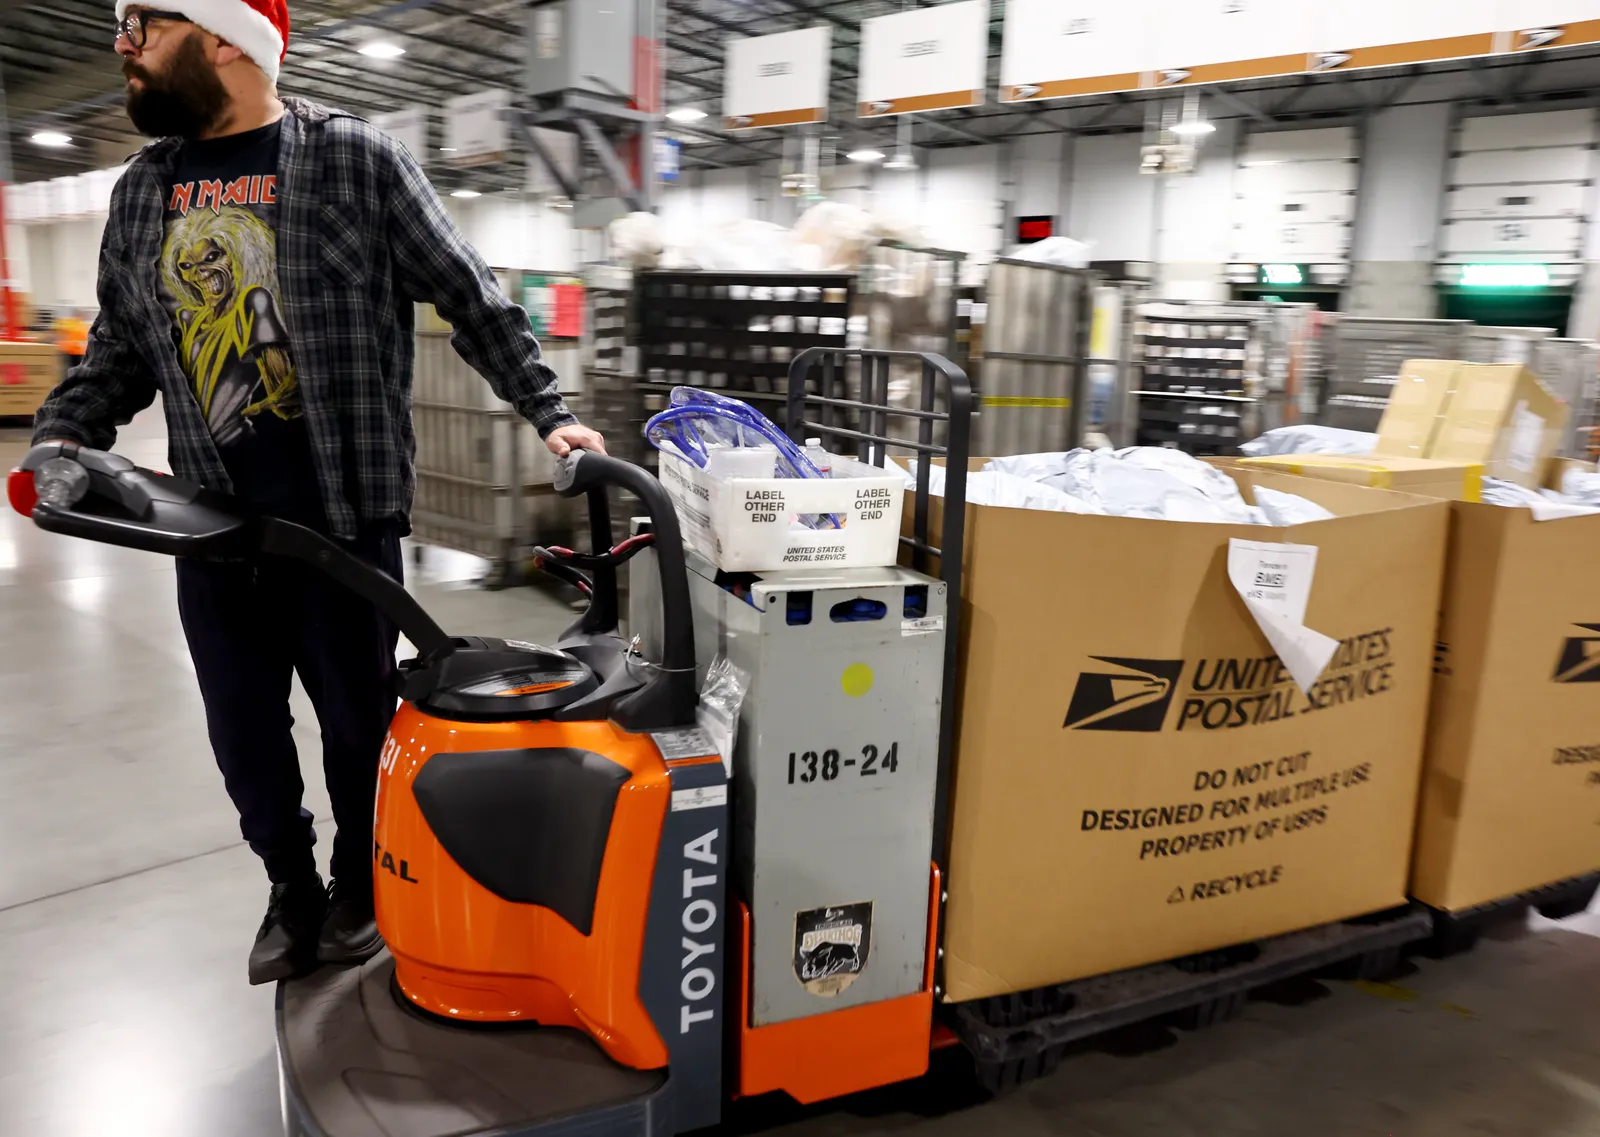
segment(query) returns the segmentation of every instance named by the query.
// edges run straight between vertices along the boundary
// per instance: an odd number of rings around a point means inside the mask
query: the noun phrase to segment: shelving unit
[[[1252,351],[1259,353],[1256,329],[1260,317],[1152,301],[1139,315],[1136,335],[1139,375],[1136,444],[1171,447],[1202,456],[1232,454],[1254,432],[1259,417],[1255,412],[1260,393],[1252,382]]]

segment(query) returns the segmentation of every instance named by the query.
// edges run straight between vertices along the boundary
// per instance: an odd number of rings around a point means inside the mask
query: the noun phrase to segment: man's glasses
[[[142,51],[147,41],[149,20],[164,20],[173,22],[192,23],[190,18],[177,12],[154,10],[131,10],[116,25],[116,41],[126,37],[133,48]]]

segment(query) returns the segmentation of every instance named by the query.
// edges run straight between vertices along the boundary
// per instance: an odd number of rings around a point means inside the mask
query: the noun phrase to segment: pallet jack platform
[[[533,1027],[474,1028],[433,1020],[400,1004],[393,990],[394,962],[387,950],[361,968],[325,968],[309,977],[279,985],[275,1015],[284,1113],[290,1137],[433,1137],[442,1133],[512,1137],[649,1134],[653,1101],[667,1083],[664,1073],[629,1070],[610,1061],[593,1041],[576,1031]]]

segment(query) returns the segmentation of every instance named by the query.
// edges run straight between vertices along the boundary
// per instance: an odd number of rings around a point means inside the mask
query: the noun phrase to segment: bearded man
[[[285,0],[173,0],[159,8],[118,0],[115,47],[123,61],[129,117],[153,141],[132,161],[115,189],[99,261],[99,309],[84,358],[38,411],[33,438],[110,449],[118,429],[162,394],[174,473],[235,496],[262,512],[314,527],[399,580],[416,478],[410,407],[415,303],[431,303],[454,326],[456,350],[564,456],[574,447],[603,451],[603,440],[568,413],[524,312],[506,300],[482,258],[465,242],[407,149],[352,114],[276,95],[291,28]],[[312,571],[267,556],[248,564],[178,563],[178,605],[203,698],[212,748],[246,840],[263,861],[271,884],[269,905],[248,960],[252,984],[288,978],[325,963],[358,964],[382,949],[373,911],[372,828],[380,747],[395,709],[396,631],[374,608]],[[292,675],[298,673],[322,727],[323,767],[336,824],[329,889],[318,872],[288,704]]]

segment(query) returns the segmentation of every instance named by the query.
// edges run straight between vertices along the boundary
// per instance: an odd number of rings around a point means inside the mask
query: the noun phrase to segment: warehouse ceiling
[[[296,30],[284,72],[283,91],[371,115],[418,104],[439,107],[450,98],[491,87],[518,87],[528,0],[317,0],[289,3]],[[27,181],[116,164],[140,145],[123,116],[119,64],[112,50],[113,0],[0,0],[0,61],[3,65],[15,181]],[[893,123],[853,120],[861,20],[933,2],[896,0],[664,0],[668,106],[698,105],[712,116],[693,129],[671,128],[684,141],[686,166],[744,165],[782,157],[787,135],[774,130],[727,134],[715,128],[721,106],[723,42],[729,37],[762,34],[827,23],[834,29],[833,119],[825,134],[843,147],[888,142]],[[1592,105],[1600,99],[1600,50],[1577,48],[1532,57],[1245,82],[1205,96],[1213,119],[1241,119],[1261,129],[1356,115],[1399,102],[1454,101],[1507,110]],[[1137,130],[1169,92],[1095,96],[1015,108],[998,104],[915,117],[914,140],[921,147],[961,147],[1045,132]],[[439,186],[490,189],[524,184],[520,160],[489,169],[454,170],[435,152],[428,165]],[[376,37],[398,40],[408,51],[399,60],[381,61],[356,54],[356,46]],[[997,86],[1003,3],[992,3],[990,92]],[[59,130],[76,140],[69,150],[45,150],[28,140],[41,129]]]

